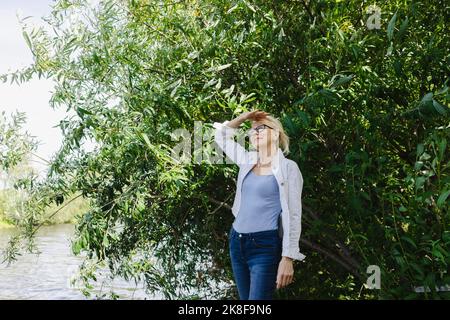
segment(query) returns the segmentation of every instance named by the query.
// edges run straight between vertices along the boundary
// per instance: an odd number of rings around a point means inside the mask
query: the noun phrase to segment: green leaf
[[[214,78],[210,80],[203,86],[203,89],[207,88],[213,85],[217,82],[217,79]]]
[[[328,172],[343,172],[344,170],[343,166],[342,165],[338,165],[334,164],[328,169]]]
[[[432,250],[433,257],[434,256],[438,258],[440,259],[438,260],[445,261],[445,258],[439,249],[438,245],[437,247]]]
[[[217,67],[216,71],[220,71],[230,67],[232,65],[231,63],[229,64],[222,65]]]
[[[182,82],[181,78],[180,80],[179,78],[178,80],[174,82],[168,86],[167,85],[167,89],[169,89],[174,88],[171,90],[170,97],[174,97],[178,89]]]
[[[229,14],[237,8],[238,8],[238,5],[236,4],[230,8],[226,13],[227,14]]]
[[[173,98],[175,96],[179,86],[178,86],[174,88],[173,89],[170,94],[170,97]]]
[[[419,265],[413,262],[409,262],[411,263],[409,264],[418,274],[422,279],[424,277],[424,273],[422,269],[421,269]]]
[[[446,202],[447,197],[450,195],[450,190],[446,190],[448,191],[444,191],[439,197],[437,201],[437,206],[440,208],[444,207],[443,206]]]
[[[169,89],[178,87],[181,84],[182,80],[180,79],[177,80],[168,85],[166,88]]]
[[[401,239],[407,242],[413,246],[413,247],[417,249],[417,246],[415,242],[410,238],[406,236],[401,236]]]
[[[428,92],[430,93],[425,94],[421,100],[421,103],[425,104],[428,103],[432,101],[433,94],[432,92]]]
[[[256,13],[256,11],[254,7],[246,1],[244,0],[242,1],[246,4],[249,9],[255,13]]]
[[[405,32],[409,22],[409,20],[407,16],[404,21],[402,23],[399,30],[398,36],[401,38],[404,36],[404,32]]]
[[[153,152],[153,148],[154,150],[153,146],[150,141],[147,134],[145,133],[141,133],[141,135],[148,146]]]
[[[424,147],[423,143],[419,143],[417,146],[417,152],[416,150],[417,156],[421,156],[424,151]]]
[[[100,64],[100,59],[98,55],[94,52],[93,57],[94,61],[96,64]]]
[[[190,52],[188,55],[188,58],[193,60],[197,58],[199,56],[199,52],[197,51],[192,51],[194,52]]]
[[[332,83],[331,87],[336,87],[340,86],[349,82],[353,79],[354,75],[349,75],[351,76],[342,76],[340,77]]]
[[[215,84],[215,89],[218,90],[220,89],[222,84],[222,81],[219,77],[219,79],[216,85]]]
[[[229,97],[232,93],[234,90],[235,86],[234,84],[232,85],[227,89],[222,90],[221,92],[225,94],[226,97]]]
[[[447,113],[446,107],[445,107],[435,100],[433,98],[433,106],[436,111],[443,115],[446,115]]]
[[[302,121],[302,122],[305,126],[309,126],[310,122],[310,119],[307,113],[301,110],[297,110],[296,112],[299,117]]]
[[[397,12],[396,12],[391,19],[389,23],[387,28],[387,32],[388,40],[391,41],[393,37],[393,34],[396,21],[397,17]]]
[[[415,166],[414,168],[416,171],[420,170],[423,166],[423,161],[417,161],[416,163],[415,161]]]
[[[402,64],[401,61],[397,60],[394,63],[394,68],[396,75],[400,77],[401,76],[403,76],[402,68]]]
[[[446,149],[447,143],[447,141],[444,137],[440,142],[438,146],[439,146],[439,158],[440,160],[444,160],[444,154]]]
[[[393,50],[393,46],[392,41],[390,45],[388,48],[386,55],[389,56],[391,55]]]
[[[77,241],[73,243],[72,247],[72,251],[74,255],[77,255],[81,252],[82,246],[80,242],[81,241]]]
[[[93,113],[88,110],[81,107],[77,107],[77,109],[76,109],[79,115],[86,115],[84,114],[92,115]]]
[[[294,123],[290,117],[288,116],[287,115],[284,119],[286,125],[290,132],[292,132],[292,133],[296,131],[296,127]]]
[[[32,46],[31,41],[26,31],[23,31],[22,33],[25,40],[27,44],[27,46],[31,49],[29,50],[33,50]]]
[[[417,189],[421,188],[424,184],[426,180],[426,178],[424,177],[418,177],[416,180],[416,185],[415,183],[416,189]]]
[[[366,241],[368,241],[368,239],[365,235],[361,234],[355,234],[354,237],[356,238],[360,238]]]
[[[424,152],[420,157],[419,159],[422,160],[427,160],[431,158],[430,154],[429,154],[426,152]]]

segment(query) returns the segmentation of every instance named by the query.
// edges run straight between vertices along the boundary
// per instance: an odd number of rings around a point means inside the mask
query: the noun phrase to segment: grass
[[[76,223],[76,215],[85,212],[89,209],[89,201],[81,197],[78,198],[66,205],[67,202],[74,197],[74,195],[64,200],[66,201],[59,206],[53,203],[49,206],[42,218],[51,216],[59,208],[65,205],[55,216],[45,222],[46,225],[62,224],[69,223]],[[9,228],[13,228],[14,226],[13,220],[18,218],[9,213],[16,212],[15,207],[20,200],[20,196],[17,191],[11,189],[6,190],[0,190],[0,229]]]
[[[6,220],[2,219],[0,219],[0,229],[13,228],[14,228],[14,225]]]

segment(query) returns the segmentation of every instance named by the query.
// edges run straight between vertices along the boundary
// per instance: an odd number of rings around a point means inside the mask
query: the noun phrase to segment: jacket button
[[[284,185],[284,182],[281,182],[281,185]]]

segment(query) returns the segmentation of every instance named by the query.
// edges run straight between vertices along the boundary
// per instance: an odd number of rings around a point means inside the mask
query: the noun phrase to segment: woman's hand
[[[259,121],[265,118],[265,117],[269,114],[265,112],[260,110],[254,110],[252,111],[244,112],[234,119],[230,121],[227,125],[230,127],[234,128],[238,128],[242,123],[248,120],[255,121]]]
[[[292,283],[293,281],[294,270],[293,266],[293,262],[291,258],[287,257],[282,257],[282,258],[279,264],[277,278],[277,289],[279,289],[284,287]]]
[[[263,119],[269,114],[264,111],[258,110],[254,110],[252,111],[246,112],[242,114],[245,120],[258,121],[262,120]]]

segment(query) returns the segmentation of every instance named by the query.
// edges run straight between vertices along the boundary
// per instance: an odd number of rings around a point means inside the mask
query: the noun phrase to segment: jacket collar
[[[277,151],[277,153],[274,159],[276,161],[272,161],[272,169],[274,170],[278,170],[278,169],[284,161],[285,157],[281,149],[278,146]]]

